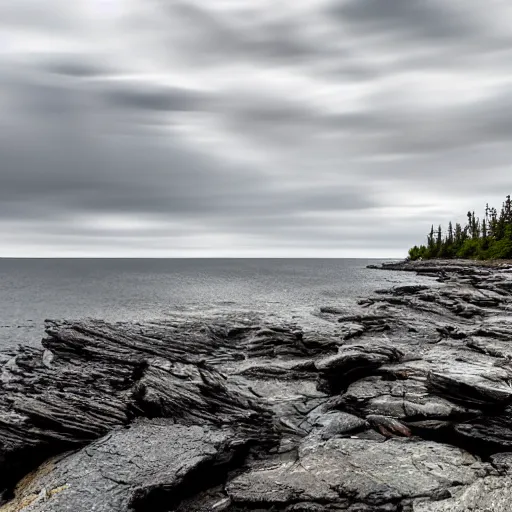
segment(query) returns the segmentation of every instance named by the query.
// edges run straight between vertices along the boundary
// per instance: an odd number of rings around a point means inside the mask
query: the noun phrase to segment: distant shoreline
[[[366,268],[386,270],[411,271],[421,272],[427,269],[431,269],[463,267],[507,268],[512,267],[512,259],[477,260],[475,259],[454,259],[432,258],[434,259],[416,260],[410,260],[406,259],[395,262],[383,263],[380,265],[368,265]]]

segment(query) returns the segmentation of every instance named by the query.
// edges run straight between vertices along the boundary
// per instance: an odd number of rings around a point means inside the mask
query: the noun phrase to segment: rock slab
[[[332,307],[318,308],[315,328],[252,315],[113,324],[100,321],[48,321],[41,349],[23,347],[0,355],[0,485],[3,496],[1,512],[128,511],[195,512],[304,511],[394,512],[509,511],[512,485],[512,325],[512,270],[506,266],[485,267],[453,261],[387,264],[385,271],[412,271],[431,276],[432,285],[402,286],[376,292],[349,309]]]

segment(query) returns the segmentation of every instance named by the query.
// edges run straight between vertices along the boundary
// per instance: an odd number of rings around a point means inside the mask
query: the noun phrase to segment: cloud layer
[[[503,0],[491,0],[484,4],[454,0],[320,0],[272,2],[268,0],[78,0],[20,0],[0,4],[0,214],[1,256],[402,256],[410,245],[420,241],[431,224],[464,217],[467,209],[499,202],[512,186],[509,142],[512,137],[512,7]]]

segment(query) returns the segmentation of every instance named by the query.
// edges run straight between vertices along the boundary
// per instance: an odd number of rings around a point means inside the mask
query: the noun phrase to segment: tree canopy
[[[413,260],[421,259],[444,258],[508,259],[512,257],[512,205],[511,196],[508,195],[502,205],[500,211],[486,205],[484,217],[480,220],[472,210],[467,213],[467,223],[463,226],[459,223],[453,224],[449,223],[445,232],[440,225],[437,229],[432,226],[427,238],[426,245],[414,246],[409,251],[409,258]]]

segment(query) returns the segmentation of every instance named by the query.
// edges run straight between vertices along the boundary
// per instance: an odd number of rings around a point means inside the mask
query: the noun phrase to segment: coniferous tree
[[[497,212],[496,208],[491,208],[489,211],[489,222],[488,224],[490,233],[489,234],[492,238],[496,239],[497,237],[497,225],[498,223]]]
[[[472,215],[472,238],[474,239],[478,239],[480,235],[480,230],[479,219],[475,217],[475,214],[473,210]]]
[[[487,233],[487,224],[486,219],[482,219],[482,232],[481,247],[483,251],[486,251],[489,247],[489,243]]]
[[[415,246],[410,250],[409,254],[412,259],[422,258],[447,257],[476,258],[488,259],[501,258],[512,258],[512,197],[508,194],[499,211],[486,203],[484,216],[481,221],[472,210],[467,212],[467,222],[465,226],[455,222],[455,228],[450,220],[444,239],[441,225],[435,231],[433,224],[427,238],[427,246]]]
[[[504,213],[505,223],[509,225],[512,221],[512,205],[511,196],[507,194],[506,199],[504,205]]]
[[[455,228],[455,234],[454,236],[455,240],[455,244],[456,248],[459,248],[463,241],[462,228],[460,223],[456,223]]]
[[[434,227],[432,224],[430,233],[427,238],[428,249],[431,251],[434,249],[435,242],[434,241]]]

